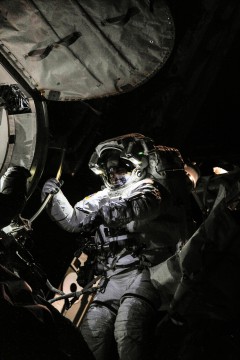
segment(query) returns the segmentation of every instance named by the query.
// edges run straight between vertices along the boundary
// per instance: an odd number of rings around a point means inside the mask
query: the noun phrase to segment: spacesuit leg
[[[90,349],[93,353],[96,359],[97,360],[114,360],[115,358],[113,354],[116,350],[116,346],[114,336],[114,324],[116,316],[114,312],[107,307],[102,304],[92,304],[89,309],[84,318],[82,324],[80,328],[82,334]]]
[[[123,301],[119,309],[115,324],[115,333],[114,333],[118,348],[119,359],[124,360],[146,360],[153,359],[154,343],[154,331],[155,329],[157,316],[156,311],[148,302],[141,298],[135,297],[126,297]]]

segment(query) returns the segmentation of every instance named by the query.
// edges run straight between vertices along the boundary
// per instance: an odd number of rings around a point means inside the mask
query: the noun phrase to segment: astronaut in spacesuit
[[[156,323],[158,309],[163,305],[158,293],[150,281],[149,267],[161,263],[174,253],[179,243],[184,242],[190,235],[192,223],[189,214],[190,181],[184,169],[184,163],[178,149],[154,145],[153,140],[143,135],[134,133],[122,136],[102,142],[96,148],[89,162],[90,169],[101,176],[104,183],[103,189],[79,201],[72,207],[60,189],[60,183],[55,179],[49,179],[43,186],[42,199],[49,193],[53,194],[52,200],[49,204],[47,210],[51,218],[59,224],[65,230],[70,232],[95,234],[95,241],[99,249],[104,249],[101,254],[101,265],[104,270],[105,278],[104,287],[97,292],[92,303],[81,324],[81,332],[97,360],[115,358],[124,359],[139,360],[152,358],[154,327]]]

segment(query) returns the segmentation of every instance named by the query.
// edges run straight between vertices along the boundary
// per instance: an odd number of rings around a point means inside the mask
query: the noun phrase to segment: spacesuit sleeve
[[[148,183],[143,183],[139,186],[135,188],[133,192],[129,196],[111,202],[101,207],[99,211],[103,219],[104,224],[110,227],[117,227],[125,225],[129,223],[134,220],[139,220],[143,219],[148,220],[152,219],[158,216],[161,202],[161,197],[158,188],[151,182]]]
[[[77,233],[81,231],[81,225],[84,219],[87,215],[93,211],[89,204],[85,204],[84,200],[78,201],[73,207],[69,202],[61,190],[56,194],[55,194],[50,202],[47,207],[47,211],[50,218],[54,221],[63,229],[69,232]]]

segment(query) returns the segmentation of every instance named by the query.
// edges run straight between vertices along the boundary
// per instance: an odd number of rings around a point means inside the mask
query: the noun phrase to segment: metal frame
[[[7,60],[0,51],[0,62],[4,68],[15,80],[30,96],[33,99],[36,111],[37,134],[35,151],[30,171],[32,175],[28,184],[28,199],[35,189],[39,180],[42,175],[46,161],[48,149],[48,129],[49,127],[48,122],[48,118],[46,102],[38,90],[30,86],[24,78],[14,66]]]

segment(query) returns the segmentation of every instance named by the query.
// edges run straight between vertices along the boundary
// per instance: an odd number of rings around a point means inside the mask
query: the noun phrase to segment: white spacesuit
[[[192,231],[189,210],[190,181],[184,169],[184,163],[177,149],[160,146],[155,146],[152,140],[140,134],[129,134],[103,142],[98,145],[89,162],[90,169],[101,176],[105,185],[102,190],[79,201],[73,208],[60,190],[59,184],[55,179],[51,179],[46,182],[42,191],[43,199],[46,194],[53,193],[53,198],[47,209],[50,216],[55,221],[65,230],[78,233],[85,232],[95,233],[95,241],[101,251],[101,264],[107,278],[105,285],[95,296],[93,302],[83,320],[81,331],[85,339],[97,360],[102,359],[114,359],[114,348],[117,343],[116,358],[138,360],[151,358],[154,327],[157,318],[156,314],[162,303],[158,293],[151,283],[149,275],[149,267],[158,264],[174,254],[179,243],[184,242]]]

